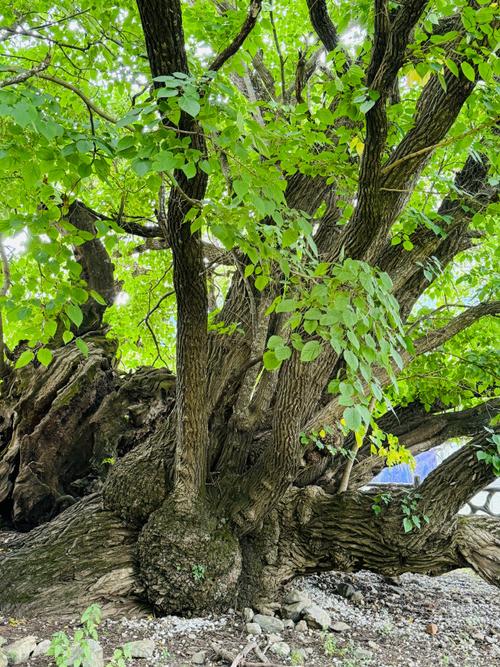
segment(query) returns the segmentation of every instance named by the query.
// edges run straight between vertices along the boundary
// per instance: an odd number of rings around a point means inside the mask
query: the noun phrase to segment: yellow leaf
[[[319,433],[319,436],[322,438],[326,437],[326,431],[323,429],[321,429]]]
[[[351,149],[355,149],[359,157],[362,155],[364,147],[364,142],[360,139],[357,137],[355,137],[351,140],[350,145]]]
[[[412,87],[416,85],[423,86],[427,82],[430,77],[430,72],[427,72],[422,78],[414,68],[405,75],[408,86]]]

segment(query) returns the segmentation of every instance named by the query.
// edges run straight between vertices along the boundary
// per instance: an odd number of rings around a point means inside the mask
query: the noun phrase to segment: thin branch
[[[269,12],[270,16],[270,20],[272,28],[274,42],[276,47],[280,65],[280,74],[282,93],[282,101],[286,103],[286,92],[285,69],[285,64],[280,45],[275,24],[274,17],[272,9]]]
[[[221,53],[217,55],[208,68],[209,71],[216,72],[237,52],[253,29],[256,23],[261,10],[262,0],[251,0],[246,18],[238,34],[233,40]]]
[[[496,124],[500,121],[499,117],[484,123],[476,127],[466,131],[458,135],[450,137],[437,143],[423,148],[408,154],[389,164],[383,168],[381,173],[384,175],[388,173],[394,169],[407,161],[433,151],[436,149],[444,147],[476,133],[485,128]]]
[[[355,437],[348,461],[346,463],[338,491],[338,493],[343,493],[347,491],[349,484],[349,482],[353,467],[357,452],[365,442],[369,427],[368,426],[359,445]],[[368,409],[371,414],[373,412],[376,402],[375,397],[372,397]]]
[[[96,105],[79,88],[68,82],[55,76],[47,74],[41,71],[26,70],[20,71],[19,69],[11,68],[4,68],[5,71],[18,73],[19,76],[28,75],[21,79],[22,82],[33,76],[54,83],[67,89],[79,96],[88,108],[90,110],[110,123],[116,124],[118,120]]]
[[[39,64],[29,70],[17,70],[13,68],[11,69],[3,69],[3,71],[18,71],[18,74],[15,76],[0,82],[0,88],[2,88],[24,82],[25,81],[33,76],[39,75],[43,70],[47,69],[50,64],[51,56],[50,51],[46,56],[44,60]]]

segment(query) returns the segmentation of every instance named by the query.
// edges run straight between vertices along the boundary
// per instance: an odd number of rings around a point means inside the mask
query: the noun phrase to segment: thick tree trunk
[[[135,545],[137,538],[137,530],[126,526],[112,513],[103,509],[100,495],[92,495],[69,508],[50,523],[41,526],[26,534],[11,535],[0,541],[0,607],[3,612],[24,616],[45,615],[68,615],[86,608],[90,603],[98,602],[107,613],[112,614],[144,610],[143,591],[136,572]]]
[[[108,470],[101,492],[78,501],[50,522],[2,542],[0,562],[0,607],[6,612],[26,615],[76,612],[96,600],[110,613],[143,605],[162,613],[201,613],[247,603],[260,607],[275,599],[281,585],[299,574],[333,569],[354,571],[364,568],[392,576],[407,571],[434,574],[469,565],[490,582],[500,585],[500,528],[497,519],[457,517],[456,513],[467,499],[490,482],[493,470],[476,458],[477,446],[484,445],[487,435],[484,431],[433,473],[418,489],[416,512],[423,527],[404,533],[402,503],[410,497],[398,488],[380,517],[373,512],[376,491],[339,493],[316,486],[291,487],[255,530],[247,532],[230,518],[234,502],[222,503],[215,483],[188,513],[172,490],[176,440],[175,379],[167,370],[141,369],[132,375],[120,376],[112,369],[107,351],[93,341],[86,360],[71,346],[57,352],[50,369],[25,369],[11,386],[10,396],[17,409],[9,441],[3,451],[4,468],[17,442],[18,462],[6,478],[11,486],[3,502],[4,513],[26,529],[62,509],[50,487],[62,494],[75,487],[74,475],[82,475],[82,467],[62,463],[73,461],[85,443],[86,468],[91,479]],[[115,465],[99,467],[103,457],[120,457]],[[26,483],[25,469],[39,472],[30,485]],[[53,485],[43,484],[44,475],[52,475]],[[23,409],[28,397],[33,410]],[[58,436],[59,431],[65,424],[69,430]],[[13,408],[5,400],[4,413]],[[250,450],[260,444],[245,443]],[[232,494],[237,495],[238,476]]]
[[[171,613],[185,614],[202,613],[248,604],[261,609],[275,600],[283,584],[302,574],[327,570],[354,571],[365,569],[391,576],[407,572],[436,575],[461,567],[471,567],[491,583],[500,586],[500,526],[497,520],[486,517],[457,517],[443,525],[438,507],[429,515],[431,528],[405,535],[398,495],[392,499],[393,510],[383,518],[376,517],[372,509],[375,493],[353,493],[331,496],[318,487],[291,490],[258,531],[239,539],[227,524],[203,506],[198,507],[198,522],[187,530],[183,511],[168,501],[156,511],[143,529],[131,528],[103,507],[101,496],[93,495],[72,506],[51,522],[24,534],[3,541],[0,545],[0,608],[6,613],[26,616],[77,613],[93,602],[99,603],[108,614],[153,609],[162,614]]]

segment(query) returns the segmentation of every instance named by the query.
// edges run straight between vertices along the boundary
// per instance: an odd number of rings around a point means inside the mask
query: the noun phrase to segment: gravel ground
[[[404,574],[399,585],[367,572],[351,575],[332,573],[310,576],[294,582],[293,586],[308,593],[312,600],[330,613],[333,623],[341,621],[350,627],[341,632],[283,630],[280,638],[291,650],[290,657],[278,657],[270,653],[268,635],[248,637],[241,614],[232,610],[223,617],[184,619],[176,617],[106,619],[99,628],[99,640],[104,648],[105,657],[110,658],[115,648],[128,641],[146,638],[154,640],[155,650],[153,658],[131,661],[133,667],[152,665],[167,667],[183,667],[193,665],[192,656],[201,650],[206,652],[205,666],[231,664],[220,655],[233,658],[252,641],[256,641],[261,652],[250,651],[246,659],[255,664],[261,662],[263,651],[273,665],[303,664],[316,667],[445,667],[500,667],[500,592],[465,569],[436,578]],[[0,637],[9,641],[31,635],[47,640],[57,630],[64,630],[70,637],[79,623],[60,623],[43,619],[27,620],[2,617],[0,609]],[[358,591],[356,604],[335,593],[340,582],[349,583]],[[51,664],[51,658],[43,657],[23,664],[39,667],[46,667]]]

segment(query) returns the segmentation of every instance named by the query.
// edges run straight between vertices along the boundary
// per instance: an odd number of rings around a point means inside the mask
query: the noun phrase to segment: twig
[[[499,121],[495,118],[478,126],[453,137],[449,137],[446,139],[430,146],[425,147],[417,151],[408,154],[381,169],[381,174],[385,175],[405,162],[414,158],[432,151],[438,148],[444,147],[449,145],[481,130],[487,127],[494,125]]]
[[[361,448],[366,438],[368,432],[368,428],[367,428],[360,444],[354,438],[354,443],[351,449],[351,456],[347,462],[345,467],[341,481],[339,486],[338,493],[343,493],[347,490],[353,466],[357,451]],[[368,408],[371,414],[375,406],[376,401],[375,397],[372,397]]]
[[[50,65],[51,55],[49,51],[43,61],[31,69],[29,70],[22,70],[20,71],[14,68],[9,69],[4,71],[18,72],[19,73],[15,76],[0,82],[0,88],[21,83],[34,76],[38,75]]]
[[[73,92],[81,98],[88,108],[101,117],[109,122],[115,124],[119,121],[110,115],[105,111],[96,106],[82,91],[72,84],[58,77],[41,72],[43,71],[25,70],[19,71],[19,69],[13,68],[6,68],[2,71],[14,72],[20,75],[28,75],[15,82],[24,81],[32,76],[55,83]],[[4,82],[4,85],[11,85]]]
[[[258,645],[254,642],[251,642],[234,658],[231,664],[231,667],[237,667],[244,662],[244,658]]]
[[[282,663],[267,662],[258,662],[248,661],[244,659],[238,663],[238,667],[285,667]],[[233,656],[231,652],[221,647],[216,644],[212,644],[212,650],[221,658],[227,662],[231,663],[234,661]]]

